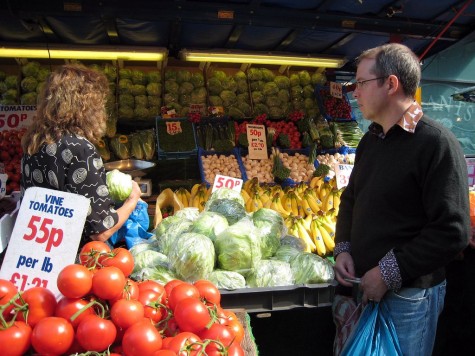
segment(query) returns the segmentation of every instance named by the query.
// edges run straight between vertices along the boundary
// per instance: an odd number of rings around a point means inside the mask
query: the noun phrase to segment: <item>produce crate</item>
[[[192,157],[196,157],[197,153],[196,136],[195,130],[193,125],[188,118],[176,118],[164,119],[161,117],[156,117],[157,150],[158,160],[179,159],[184,159]]]
[[[221,294],[221,304],[223,308],[244,308],[248,313],[257,312],[267,312],[272,311],[287,310],[295,308],[306,307],[310,308],[317,307],[331,306],[334,297],[336,282],[331,283],[311,284],[307,284],[267,288],[263,287],[255,288],[242,288],[234,290],[220,290]]]
[[[323,86],[317,85],[315,88],[315,96],[321,113],[327,121],[344,121],[357,120],[353,112],[346,92],[344,88],[343,89],[342,99],[337,98],[330,96],[330,90],[329,86]],[[340,115],[336,116],[328,111],[329,107],[334,108],[338,108],[346,114],[345,116]]]
[[[229,117],[204,117],[206,118],[201,118],[199,122],[193,123],[196,135],[196,141],[197,147],[206,150],[211,150],[211,147],[207,148],[206,145],[206,131],[208,126],[212,126],[213,133],[211,142],[211,146],[215,149],[219,151],[223,151],[220,147],[218,142],[218,147],[214,147],[214,143],[219,140],[229,140],[230,144],[234,144],[235,139],[233,134],[229,128],[229,125],[234,123],[227,118]],[[224,150],[231,152],[232,148],[228,150]]]
[[[246,171],[243,165],[240,154],[238,149],[236,148],[231,152],[206,151],[200,148],[198,150],[198,163],[200,171],[201,179],[209,188],[214,182],[207,181],[203,167],[203,163],[202,158],[203,156],[214,155],[235,156],[238,164],[239,170],[241,174],[241,179],[246,182],[247,178]],[[222,172],[217,174],[223,174]]]
[[[246,311],[242,309],[233,310],[237,317],[241,323],[244,329],[244,337],[241,342],[241,346],[246,356],[258,356],[258,348],[255,341],[254,337],[252,333],[252,328],[250,322],[250,316]]]

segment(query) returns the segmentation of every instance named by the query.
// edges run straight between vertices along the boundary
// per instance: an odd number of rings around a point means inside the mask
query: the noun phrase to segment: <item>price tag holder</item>
[[[36,105],[0,105],[0,131],[5,131],[17,129],[20,129],[29,125],[36,111]]]
[[[216,190],[224,187],[225,188],[231,189],[240,192],[242,188],[243,184],[243,180],[238,178],[231,177],[217,174],[215,177],[214,184],[213,182],[212,192],[216,191]]]
[[[37,187],[27,188],[23,198],[7,249],[0,273],[0,278],[9,280],[21,291],[34,287],[45,287],[52,291],[58,299],[61,295],[56,284],[58,273],[66,266],[74,263],[79,245],[90,202],[86,197],[80,195]]]
[[[247,124],[247,136],[249,144],[248,149],[248,157],[251,159],[268,159],[267,148],[265,130],[265,125]]]
[[[182,133],[181,123],[178,121],[166,121],[166,125],[167,133],[170,135],[174,135]]]
[[[349,164],[340,164],[336,163],[335,165],[334,163],[334,167],[336,178],[337,188],[340,189],[347,186],[348,184],[351,173],[354,166]]]
[[[334,82],[330,82],[330,95],[336,98],[342,99],[343,95],[342,90],[342,85],[339,83]]]

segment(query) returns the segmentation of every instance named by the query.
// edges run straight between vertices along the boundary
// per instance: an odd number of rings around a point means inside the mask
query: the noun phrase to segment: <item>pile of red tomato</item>
[[[21,145],[21,139],[26,129],[21,129],[19,130],[9,130],[0,132],[0,162],[2,162],[4,166],[4,170],[8,177],[6,188],[6,194],[9,195],[13,191],[20,191],[21,165],[21,160],[23,152]]]
[[[221,296],[219,290],[210,281],[202,280],[190,283],[179,280],[172,280],[164,285],[151,280],[135,281],[128,277],[134,269],[133,257],[127,249],[118,247],[112,250],[104,242],[94,241],[86,244],[80,251],[79,263],[66,266],[58,275],[57,284],[62,296],[58,301],[50,290],[40,287],[35,287],[20,293],[10,281],[0,279],[0,343],[3,356],[27,355],[72,355],[153,356],[218,355],[240,356],[245,354],[240,344],[246,332],[235,312],[223,309],[220,305]]]

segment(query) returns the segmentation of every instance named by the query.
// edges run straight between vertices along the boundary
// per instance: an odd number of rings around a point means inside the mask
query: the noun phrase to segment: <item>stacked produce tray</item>
[[[221,294],[221,304],[223,308],[244,308],[248,313],[286,310],[303,307],[318,307],[331,306],[334,296],[336,282],[330,283],[310,284],[286,286],[267,288],[262,287],[258,288],[244,288],[233,290],[220,290]]]
[[[248,179],[246,174],[246,170],[244,169],[240,154],[238,149],[236,148],[229,152],[209,151],[203,150],[202,148],[198,148],[198,163],[202,180],[208,187],[212,185],[214,181],[209,181],[207,175],[206,177],[205,169],[203,166],[203,158],[210,155],[225,156],[225,157],[234,156],[236,160],[238,165],[238,169],[241,176],[242,177],[238,177],[230,175],[223,170],[222,172],[218,172],[215,174],[219,174],[227,176],[231,176],[235,178],[239,178],[245,181]]]
[[[345,89],[343,89],[342,97],[341,99],[331,96],[329,86],[323,86],[317,85],[315,88],[315,96],[321,113],[327,121],[347,121],[356,120],[355,116],[353,112]]]
[[[196,157],[197,153],[196,136],[194,126],[188,118],[176,118],[164,119],[160,117],[156,117],[157,150],[158,160],[179,159],[184,159],[192,157]],[[169,134],[167,131],[167,124],[173,126],[172,131],[175,127],[181,127],[181,133],[178,129],[175,134]],[[176,123],[176,126],[172,125]]]

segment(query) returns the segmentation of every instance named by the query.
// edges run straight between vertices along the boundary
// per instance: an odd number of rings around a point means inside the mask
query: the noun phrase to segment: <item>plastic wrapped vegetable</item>
[[[193,226],[191,230],[193,232],[199,233],[204,235],[211,239],[213,242],[216,240],[216,236],[229,227],[227,219],[221,214],[209,211],[203,211],[194,222]]]
[[[117,135],[110,139],[110,148],[113,153],[120,159],[124,160],[129,158],[130,154],[129,141],[126,135]]]
[[[175,223],[169,225],[166,230],[157,240],[157,246],[159,251],[168,256],[170,252],[172,246],[174,245],[181,235],[186,233],[190,231],[192,226],[192,222],[186,219],[178,218],[178,221],[174,222]]]
[[[277,260],[261,260],[257,262],[255,267],[246,279],[247,283],[250,287],[270,287],[292,285],[294,284],[294,280],[290,265],[288,262]]]
[[[221,269],[238,272],[244,275],[248,274],[256,264],[262,257],[260,244],[260,240],[257,234],[256,228],[248,217],[239,221],[222,232],[217,236],[214,244],[216,250],[218,265]]]
[[[127,199],[132,191],[132,177],[128,174],[123,173],[116,169],[113,170],[106,173],[106,182],[110,195],[113,200],[117,202],[121,202]]]
[[[227,188],[223,187],[218,189],[213,192],[207,202],[207,205],[211,204],[214,200],[221,199],[227,199],[234,200],[244,207],[245,204],[244,199],[240,193],[234,190]],[[206,211],[206,207],[205,205],[205,209]]]
[[[233,290],[247,287],[246,286],[246,282],[244,276],[237,272],[232,271],[220,270],[219,269],[211,272],[208,277],[208,280],[212,282],[216,287],[220,289]]]
[[[164,284],[172,280],[177,279],[176,275],[166,267],[160,265],[154,266],[146,267],[137,272],[131,273],[130,277],[135,280],[146,280],[148,279],[160,282]]]
[[[246,211],[243,205],[235,200],[227,199],[216,199],[211,202],[205,206],[205,211],[214,212],[218,213],[224,216],[228,220],[229,225],[233,225],[246,216]]]
[[[295,278],[295,284],[300,284],[323,283],[329,282],[335,278],[333,267],[329,261],[313,253],[302,252],[290,261],[290,266]]]
[[[282,261],[289,262],[301,252],[303,252],[293,246],[287,245],[281,245],[277,250],[272,259],[274,259]]]
[[[169,260],[167,256],[155,250],[151,249],[147,249],[136,253],[131,252],[134,258],[134,267],[133,272],[137,273],[138,272],[143,269],[149,267],[162,266],[168,268]]]
[[[253,213],[252,218],[253,223],[258,229],[258,233],[261,240],[261,244],[262,256],[264,259],[273,256],[280,246],[280,240],[284,232],[284,221],[281,215],[273,209],[261,208]]]
[[[179,236],[170,247],[169,253],[168,255],[171,269],[174,271],[177,277],[188,282],[193,282],[200,279],[207,279],[209,274],[213,271],[215,263],[215,252],[212,241],[204,235],[196,233],[184,233]]]

